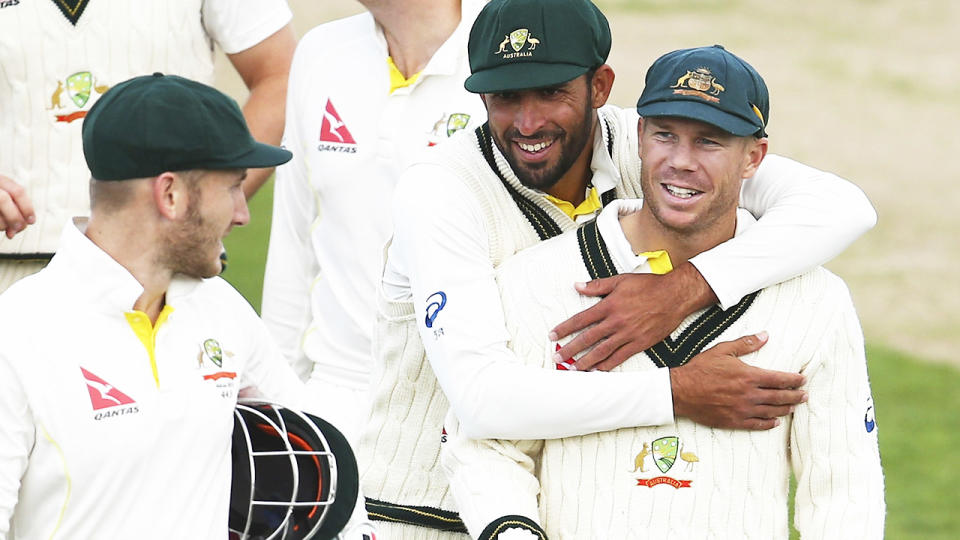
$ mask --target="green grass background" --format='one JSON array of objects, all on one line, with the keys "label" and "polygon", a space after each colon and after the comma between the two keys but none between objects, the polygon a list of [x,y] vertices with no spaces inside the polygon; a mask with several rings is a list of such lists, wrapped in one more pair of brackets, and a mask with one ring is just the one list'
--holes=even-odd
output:
[{"label": "green grass background", "polygon": [[[960,410],[960,373],[952,367],[930,363],[882,346],[868,345],[867,350],[886,485],[887,514],[886,539],[955,540],[960,537],[960,514],[956,498],[960,490],[960,451],[960,425],[956,416]],[[273,180],[250,201],[251,224],[232,231],[225,243],[229,254],[229,264],[224,276],[259,310],[271,212]]]}]

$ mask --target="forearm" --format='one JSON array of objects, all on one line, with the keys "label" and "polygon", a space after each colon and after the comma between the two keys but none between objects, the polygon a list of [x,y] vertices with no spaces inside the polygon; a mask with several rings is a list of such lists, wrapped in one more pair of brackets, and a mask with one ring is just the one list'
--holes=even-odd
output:
[{"label": "forearm", "polygon": [[[235,54],[228,55],[231,62],[237,70],[249,91],[249,96],[243,107],[243,112],[252,135],[258,141],[275,145],[279,144],[283,135],[284,127],[287,88],[291,65],[296,45],[296,39],[290,25],[286,25],[278,31],[251,48]],[[272,173],[272,169],[251,169],[244,183],[244,192],[248,199],[263,185]]]}]

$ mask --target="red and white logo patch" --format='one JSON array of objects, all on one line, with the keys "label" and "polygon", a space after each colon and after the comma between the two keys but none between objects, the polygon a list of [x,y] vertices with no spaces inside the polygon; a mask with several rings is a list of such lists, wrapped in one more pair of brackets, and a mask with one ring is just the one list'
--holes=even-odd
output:
[{"label": "red and white logo patch", "polygon": [[336,110],[330,99],[328,99],[325,108],[319,139],[322,142],[350,145],[356,145],[356,142],[345,124]]},{"label": "red and white logo patch", "polygon": [[86,382],[93,410],[97,410],[124,405],[135,404],[134,400],[96,375],[81,367],[82,374]]}]

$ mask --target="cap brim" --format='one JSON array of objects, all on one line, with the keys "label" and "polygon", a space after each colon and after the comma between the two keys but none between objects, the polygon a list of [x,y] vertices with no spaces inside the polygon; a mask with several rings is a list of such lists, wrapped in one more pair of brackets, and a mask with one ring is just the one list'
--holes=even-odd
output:
[{"label": "cap brim", "polygon": [[467,90],[473,93],[491,93],[522,90],[558,85],[574,79],[587,72],[590,68],[582,66],[569,64],[552,64],[525,62],[518,62],[503,65],[477,72],[467,78],[464,85]]},{"label": "cap brim", "polygon": [[285,149],[263,143],[255,142],[250,151],[236,158],[225,164],[225,168],[260,168],[273,167],[288,162],[292,157],[292,153]]},{"label": "cap brim", "polygon": [[667,116],[685,118],[700,121],[715,126],[728,133],[738,136],[750,136],[762,131],[763,127],[745,120],[738,116],[733,115],[707,104],[696,101],[675,100],[655,102],[636,107],[638,114],[642,117],[650,117]]}]

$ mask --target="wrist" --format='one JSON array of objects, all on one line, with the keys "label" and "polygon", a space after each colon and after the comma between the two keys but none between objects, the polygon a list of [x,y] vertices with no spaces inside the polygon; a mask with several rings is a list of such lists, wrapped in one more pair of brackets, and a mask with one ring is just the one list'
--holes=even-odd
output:
[{"label": "wrist", "polygon": [[687,260],[669,273],[676,281],[680,293],[678,297],[687,315],[715,304],[719,302],[718,297],[696,267]]}]

